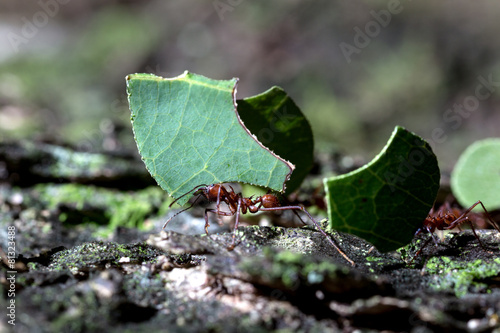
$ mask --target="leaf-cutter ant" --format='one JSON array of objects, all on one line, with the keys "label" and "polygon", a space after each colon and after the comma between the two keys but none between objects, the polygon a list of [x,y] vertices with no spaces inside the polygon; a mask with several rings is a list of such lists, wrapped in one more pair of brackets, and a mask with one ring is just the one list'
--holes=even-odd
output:
[{"label": "leaf-cutter ant", "polygon": [[[247,198],[243,197],[241,193],[236,193],[233,188],[229,185],[230,190],[226,189],[222,184],[217,184],[207,185],[203,184],[197,186],[190,191],[182,195],[169,205],[171,206],[178,200],[184,196],[194,191],[193,195],[198,195],[195,201],[188,207],[178,212],[168,219],[164,225],[163,228],[177,215],[191,208],[196,202],[200,196],[204,196],[209,202],[216,202],[216,209],[207,208],[204,213],[205,223],[205,231],[207,235],[209,226],[208,215],[208,211],[221,216],[232,216],[236,215],[232,241],[228,247],[229,251],[235,248],[236,231],[238,227],[240,214],[244,214],[248,212],[252,213],[256,213],[260,211],[276,211],[291,210],[295,212],[299,210],[303,211],[311,220],[317,228],[329,242],[353,267],[355,264],[329,237],[326,233],[305,209],[305,208],[299,205],[289,206],[282,206],[276,196],[270,193],[254,198],[252,196]],[[221,202],[226,203],[230,211],[224,211],[220,210],[220,206]]]},{"label": "leaf-cutter ant", "polygon": [[484,211],[487,218],[488,223],[492,225],[496,230],[500,232],[500,228],[498,226],[491,218],[485,207],[481,201],[477,201],[461,214],[457,209],[452,209],[447,201],[436,213],[435,213],[433,207],[424,221],[422,226],[416,231],[415,236],[416,236],[423,232],[431,234],[431,236],[416,253],[410,263],[412,263],[416,258],[430,242],[431,238],[437,246],[438,245],[438,241],[434,233],[437,230],[450,230],[458,227],[459,229],[462,224],[468,222],[473,233],[482,248],[487,251],[481,241],[477,234],[471,221],[467,215],[479,204],[480,204]]}]

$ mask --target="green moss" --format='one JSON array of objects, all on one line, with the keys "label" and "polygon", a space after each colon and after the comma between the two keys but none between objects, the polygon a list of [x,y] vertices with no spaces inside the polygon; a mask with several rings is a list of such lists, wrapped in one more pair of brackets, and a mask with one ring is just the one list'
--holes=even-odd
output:
[{"label": "green moss", "polygon": [[40,289],[35,295],[23,295],[30,298],[30,302],[33,306],[43,309],[50,321],[51,322],[40,322],[48,326],[47,331],[56,332],[92,332],[100,330],[107,325],[111,318],[110,315],[112,309],[109,303],[98,299],[95,293],[88,288],[83,290],[76,286],[64,288],[48,286],[50,287]]},{"label": "green moss", "polygon": [[426,263],[426,271],[434,276],[431,283],[431,288],[442,291],[453,291],[457,297],[463,296],[469,292],[490,292],[487,281],[492,278],[497,277],[500,273],[500,258],[496,258],[492,262],[488,262],[481,259],[478,259],[472,262],[460,261],[453,260],[448,257],[433,257]]},{"label": "green moss", "polygon": [[345,274],[348,270],[331,262],[325,261],[320,261],[310,256],[295,252],[287,251],[278,252],[274,249],[270,248],[263,248],[264,258],[249,258],[243,261],[240,265],[241,269],[245,271],[252,276],[256,276],[267,281],[271,284],[281,284],[288,288],[295,289],[300,282],[309,285],[319,284],[327,280],[335,279],[340,274]]},{"label": "green moss", "polygon": [[80,270],[87,270],[94,267],[103,266],[107,264],[120,265],[119,260],[124,257],[130,258],[130,262],[151,262],[155,261],[157,256],[163,254],[159,250],[146,244],[141,243],[122,245],[122,244],[99,242],[90,242],[75,247],[71,249],[62,251],[55,254],[52,259],[49,269],[54,270],[59,270],[68,269],[74,272]]},{"label": "green moss", "polygon": [[32,262],[28,262],[27,265],[28,270],[36,270],[36,263]]},{"label": "green moss", "polygon": [[119,226],[146,229],[148,227],[143,223],[145,219],[153,214],[163,214],[168,210],[168,206],[171,200],[163,190],[155,186],[135,192],[122,192],[109,189],[86,185],[74,184],[49,185],[42,184],[35,187],[35,193],[40,201],[51,209],[59,209],[64,206],[66,211],[61,212],[59,217],[60,221],[70,224],[89,223],[109,225],[108,232]]},{"label": "green moss", "polygon": [[[283,251],[278,253],[275,257],[276,261],[285,264],[291,264],[293,265],[300,264],[303,258],[303,255],[299,253],[290,251]],[[265,248],[264,251],[265,256],[268,257],[272,256],[273,251],[269,248]]]},{"label": "green moss", "polygon": [[402,247],[396,250],[401,256],[401,259],[406,262],[410,262],[414,259],[415,253],[416,253],[420,250],[422,246],[423,240],[418,238],[415,238],[415,239],[405,246]]},{"label": "green moss", "polygon": [[383,261],[384,259],[380,257],[376,257],[370,256],[365,258],[366,260],[366,261],[370,262]]}]

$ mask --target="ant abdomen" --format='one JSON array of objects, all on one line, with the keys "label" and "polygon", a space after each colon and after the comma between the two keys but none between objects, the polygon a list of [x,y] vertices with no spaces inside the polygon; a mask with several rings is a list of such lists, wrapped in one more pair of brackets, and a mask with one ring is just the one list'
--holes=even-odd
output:
[{"label": "ant abdomen", "polygon": [[262,196],[260,202],[261,202],[263,207],[266,208],[272,208],[279,207],[280,205],[280,203],[278,199],[275,195],[270,194],[266,194]]}]

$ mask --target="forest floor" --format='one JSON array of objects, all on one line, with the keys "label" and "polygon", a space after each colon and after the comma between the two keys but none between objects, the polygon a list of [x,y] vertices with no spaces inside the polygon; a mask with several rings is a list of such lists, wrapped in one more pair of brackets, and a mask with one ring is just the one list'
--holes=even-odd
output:
[{"label": "forest floor", "polygon": [[[162,331],[175,332],[350,332],[359,329],[374,331],[451,332],[462,331],[478,332],[500,330],[500,235],[494,230],[477,230],[484,250],[471,231],[444,234],[437,246],[432,242],[415,259],[415,254],[430,235],[421,235],[409,245],[394,252],[380,253],[368,243],[351,235],[331,231],[330,236],[357,265],[351,266],[314,227],[290,228],[254,225],[238,227],[237,245],[231,252],[226,248],[233,238],[228,226],[221,227],[214,221],[209,237],[203,234],[203,209],[199,208],[179,215],[166,230],[161,232],[170,200],[164,192],[152,183],[140,162],[121,155],[114,156],[73,152],[67,148],[46,144],[20,143],[0,145],[0,158],[4,181],[0,186],[0,237],[3,263],[0,273],[3,295],[0,306],[7,315],[9,304],[15,304],[14,315],[0,321],[0,330],[12,327],[8,321],[14,318],[15,332],[124,332]],[[15,261],[8,262],[11,255],[15,251]],[[282,218],[293,218],[293,214],[283,214]]]}]

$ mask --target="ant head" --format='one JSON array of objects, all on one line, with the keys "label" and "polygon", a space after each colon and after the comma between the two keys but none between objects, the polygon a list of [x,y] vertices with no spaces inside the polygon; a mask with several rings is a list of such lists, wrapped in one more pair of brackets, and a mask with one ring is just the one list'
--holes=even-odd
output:
[{"label": "ant head", "polygon": [[224,186],[223,188],[221,184],[212,184],[210,185],[200,189],[207,200],[212,201],[216,201],[218,197],[219,199],[221,194],[221,193],[225,193],[225,191]]}]

